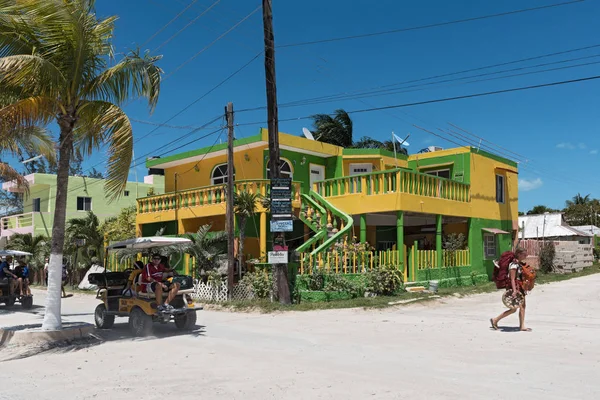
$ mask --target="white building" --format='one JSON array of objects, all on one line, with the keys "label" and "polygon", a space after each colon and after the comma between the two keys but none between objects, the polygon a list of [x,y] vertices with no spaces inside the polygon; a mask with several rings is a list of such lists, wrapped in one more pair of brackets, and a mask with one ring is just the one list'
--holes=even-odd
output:
[{"label": "white building", "polygon": [[541,239],[557,241],[575,241],[581,244],[591,244],[593,239],[594,234],[588,229],[581,230],[570,226],[565,221],[562,213],[547,213],[539,215],[531,215],[519,216],[519,238],[524,239]]}]

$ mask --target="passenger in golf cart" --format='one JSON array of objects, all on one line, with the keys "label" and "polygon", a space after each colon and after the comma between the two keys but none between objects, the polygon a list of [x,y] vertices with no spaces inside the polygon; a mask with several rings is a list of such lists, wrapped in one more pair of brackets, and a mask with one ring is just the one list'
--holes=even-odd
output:
[{"label": "passenger in golf cart", "polygon": [[0,283],[9,283],[9,290],[11,295],[14,294],[16,289],[19,288],[19,295],[23,296],[23,282],[21,278],[20,278],[10,270],[10,265],[11,267],[13,260],[13,256],[7,255],[4,261],[0,262]]},{"label": "passenger in golf cart", "polygon": [[[159,311],[171,311],[175,308],[169,304],[174,300],[180,288],[179,282],[178,283],[167,280],[173,277],[173,270],[166,267],[162,262],[160,254],[153,254],[150,261],[145,267],[142,273],[142,293],[152,293],[154,294],[159,305],[158,308]],[[166,300],[163,305],[163,294],[168,291],[168,295]]]}]

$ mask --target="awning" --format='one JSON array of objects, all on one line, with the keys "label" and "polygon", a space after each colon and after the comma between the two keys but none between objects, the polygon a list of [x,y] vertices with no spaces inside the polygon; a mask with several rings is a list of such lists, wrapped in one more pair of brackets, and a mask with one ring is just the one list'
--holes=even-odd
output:
[{"label": "awning", "polygon": [[483,231],[494,234],[510,234],[510,232],[504,231],[500,229],[492,228],[482,228]]}]

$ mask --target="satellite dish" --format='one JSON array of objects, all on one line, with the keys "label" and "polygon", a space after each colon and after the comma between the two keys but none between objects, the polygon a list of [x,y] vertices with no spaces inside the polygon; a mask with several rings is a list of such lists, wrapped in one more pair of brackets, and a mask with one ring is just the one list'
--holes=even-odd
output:
[{"label": "satellite dish", "polygon": [[306,127],[302,128],[303,133],[306,138],[310,140],[315,140],[313,135]]},{"label": "satellite dish", "polygon": [[404,142],[400,142],[400,146],[405,146],[407,147],[411,145],[406,141],[402,141]]}]

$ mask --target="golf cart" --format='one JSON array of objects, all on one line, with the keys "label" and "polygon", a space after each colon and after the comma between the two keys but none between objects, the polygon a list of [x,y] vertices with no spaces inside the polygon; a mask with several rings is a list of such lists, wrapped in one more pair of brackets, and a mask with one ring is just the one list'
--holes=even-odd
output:
[{"label": "golf cart", "polygon": [[[106,272],[90,274],[88,279],[90,283],[98,286],[97,298],[103,302],[95,308],[95,325],[101,329],[108,329],[112,327],[116,317],[128,317],[130,330],[134,336],[145,336],[151,334],[153,322],[157,322],[165,324],[173,320],[177,328],[181,330],[192,330],[195,326],[197,318],[196,311],[203,308],[195,305],[191,295],[193,291],[193,277],[175,274],[167,280],[180,284],[180,289],[171,304],[172,310],[159,310],[154,293],[145,293],[142,289],[142,269],[131,268],[121,272]],[[129,251],[133,253],[151,252],[161,247],[183,245],[189,243],[190,239],[161,237],[144,237],[131,239],[113,244],[107,247],[106,253],[113,251]]]},{"label": "golf cart", "polygon": [[[9,277],[7,281],[1,282],[0,280],[0,303],[4,303],[5,305],[10,307],[14,305],[18,301],[20,303],[22,308],[27,310],[32,308],[33,304],[33,296],[27,295],[20,295],[17,293],[11,293],[10,287],[13,279]],[[0,257],[13,256],[11,257],[27,256],[31,256],[32,254],[28,252],[13,250],[0,250]]]}]

